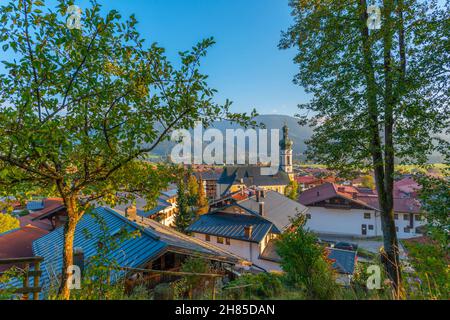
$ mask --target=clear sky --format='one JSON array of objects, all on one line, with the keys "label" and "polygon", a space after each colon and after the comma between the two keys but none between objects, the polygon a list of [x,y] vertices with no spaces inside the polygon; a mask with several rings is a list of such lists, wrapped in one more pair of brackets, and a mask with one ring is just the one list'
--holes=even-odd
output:
[{"label": "clear sky", "polygon": [[[293,84],[292,80],[297,70],[292,60],[296,50],[279,50],[277,46],[280,39],[282,30],[286,30],[292,21],[288,0],[98,0],[104,5],[105,9],[114,8],[120,11],[125,17],[134,12],[139,22],[138,30],[149,43],[155,41],[167,49],[170,58],[176,59],[178,51],[189,49],[193,44],[206,37],[213,36],[217,42],[203,61],[202,71],[210,76],[209,84],[218,90],[218,102],[222,102],[227,98],[233,101],[234,111],[251,110],[254,106],[260,114],[274,113],[292,115],[297,112],[297,104],[308,101],[308,97],[301,88]],[[87,5],[86,1],[78,0],[79,6]]]},{"label": "clear sky", "polygon": [[[279,50],[277,46],[281,37],[281,31],[287,29],[292,22],[288,0],[98,0],[103,6],[104,10],[117,9],[124,18],[134,13],[139,23],[137,28],[149,46],[153,41],[166,48],[169,58],[175,62],[179,51],[188,50],[199,41],[210,36],[215,38],[216,44],[202,61],[202,72],[209,75],[209,85],[218,90],[216,102],[223,103],[227,98],[233,101],[233,111],[250,112],[253,107],[261,114],[279,114],[294,115],[297,111],[297,104],[307,102],[308,98],[302,88],[291,83],[297,69],[292,60],[296,50]],[[88,0],[75,0],[75,4],[82,9],[90,6]],[[51,6],[56,2],[51,0],[45,2]],[[4,4],[8,0],[0,0],[0,4]]]}]

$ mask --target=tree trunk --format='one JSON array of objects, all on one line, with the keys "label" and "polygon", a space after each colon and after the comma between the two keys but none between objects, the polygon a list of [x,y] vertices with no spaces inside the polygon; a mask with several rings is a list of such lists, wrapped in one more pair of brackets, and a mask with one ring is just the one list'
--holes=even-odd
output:
[{"label": "tree trunk", "polygon": [[[393,283],[396,298],[399,298],[399,291],[401,280],[399,264],[397,235],[396,233],[393,208],[393,178],[394,170],[393,127],[392,102],[386,108],[386,102],[392,101],[392,88],[389,89],[390,81],[385,89],[385,101],[385,132],[385,152],[383,157],[383,148],[380,137],[379,118],[379,111],[377,99],[377,84],[375,76],[374,64],[371,50],[372,50],[368,29],[366,23],[368,16],[366,11],[367,7],[367,0],[360,0],[359,4],[361,25],[362,52],[364,61],[365,73],[365,78],[367,86],[366,97],[368,108],[368,119],[370,135],[369,141],[375,178],[376,187],[379,199],[384,246],[385,253],[383,261],[386,271],[390,279]],[[390,69],[390,55],[385,55],[385,71],[388,78],[393,74]]]},{"label": "tree trunk", "polygon": [[67,283],[69,278],[70,274],[67,273],[68,268],[73,265],[73,248],[74,236],[76,227],[78,220],[78,215],[76,203],[76,198],[70,198],[65,200],[66,208],[68,216],[68,219],[64,226],[64,236],[63,259],[63,263],[61,273],[61,280],[58,295],[60,299],[66,300],[70,300],[70,290]]}]

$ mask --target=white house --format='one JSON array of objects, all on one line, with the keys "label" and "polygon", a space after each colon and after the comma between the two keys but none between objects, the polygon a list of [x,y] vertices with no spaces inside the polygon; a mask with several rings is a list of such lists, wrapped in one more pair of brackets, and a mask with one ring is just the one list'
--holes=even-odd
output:
[{"label": "white house", "polygon": [[[299,196],[298,201],[309,208],[306,226],[312,231],[323,234],[338,235],[345,235],[361,237],[367,237],[382,236],[380,213],[377,195],[370,189],[339,185],[331,183],[327,183],[305,191]],[[422,235],[422,228],[425,223],[420,211],[420,205],[416,199],[412,198],[394,198],[394,204],[395,220],[397,233],[399,238],[409,238]]]}]

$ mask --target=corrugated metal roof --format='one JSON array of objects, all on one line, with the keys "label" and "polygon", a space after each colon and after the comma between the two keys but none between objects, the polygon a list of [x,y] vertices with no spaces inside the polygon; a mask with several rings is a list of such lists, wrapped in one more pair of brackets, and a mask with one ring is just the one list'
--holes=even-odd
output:
[{"label": "corrugated metal roof", "polygon": [[[111,251],[107,258],[116,260],[119,265],[124,266],[136,267],[141,265],[150,260],[151,257],[156,256],[167,246],[167,244],[145,232],[141,232],[141,236],[125,240],[120,244],[119,248]],[[59,274],[62,267],[63,233],[62,227],[33,242],[33,251],[35,255],[45,257],[42,266],[43,273],[41,280],[42,287],[48,287],[55,274]],[[83,248],[86,259],[97,254],[98,242],[101,237],[102,230],[99,221],[95,219],[92,215],[86,214],[80,221],[76,228],[74,240],[74,247],[79,247]],[[97,216],[103,219],[109,230],[116,230],[124,228],[130,232],[134,231],[138,228],[134,226],[123,217],[111,210],[103,207],[95,208]],[[119,273],[112,276],[119,276]]]},{"label": "corrugated metal roof", "polygon": [[[140,230],[141,236],[127,239],[120,243],[119,247],[108,253],[107,259],[114,260],[119,266],[139,267],[156,257],[164,250],[181,250],[185,252],[210,258],[214,260],[225,261],[231,263],[236,263],[244,259],[206,243],[182,234],[155,221],[138,224],[129,220],[121,213],[109,208],[99,207],[95,209],[95,219],[92,214],[85,214],[77,225],[74,240],[74,246],[83,248],[86,261],[97,253],[99,241],[103,235],[100,221],[104,221],[108,231],[112,235],[118,230],[126,230],[130,232]],[[48,288],[55,276],[61,272],[62,264],[63,238],[63,228],[62,227],[33,242],[33,255],[45,257],[42,266],[43,273],[41,280],[41,284],[44,288]],[[116,279],[124,273],[118,271],[112,273],[112,280]]]},{"label": "corrugated metal roof", "polygon": [[[203,215],[188,228],[188,232],[194,232],[235,239],[254,242],[260,242],[269,231],[276,233],[280,231],[270,222],[264,219],[254,215],[225,213],[219,212],[220,213],[215,213]],[[244,233],[244,227],[250,225],[253,227],[251,238],[247,238]]]}]

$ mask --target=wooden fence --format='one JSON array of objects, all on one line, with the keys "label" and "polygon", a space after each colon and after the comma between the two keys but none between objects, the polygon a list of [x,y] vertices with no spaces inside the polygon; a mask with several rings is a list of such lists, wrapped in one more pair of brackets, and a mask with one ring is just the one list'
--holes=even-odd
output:
[{"label": "wooden fence", "polygon": [[[22,269],[18,272],[21,278],[23,276],[22,283],[22,287],[14,290],[14,292],[22,295],[22,300],[28,300],[31,293],[34,300],[39,300],[39,293],[41,292],[40,279],[42,272],[40,269],[40,265],[43,259],[42,257],[29,257],[27,258],[18,258],[0,259],[0,265],[7,265],[16,266]],[[33,284],[34,285],[30,286],[30,277],[33,277]],[[31,270],[31,265],[35,266]],[[0,275],[4,274],[6,272],[2,272]]]}]

